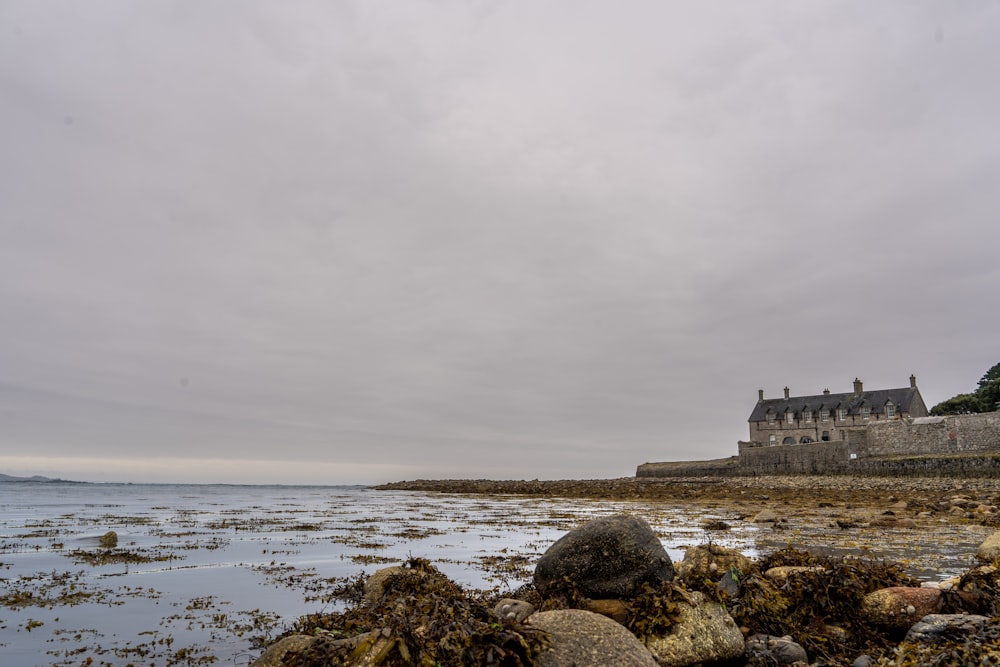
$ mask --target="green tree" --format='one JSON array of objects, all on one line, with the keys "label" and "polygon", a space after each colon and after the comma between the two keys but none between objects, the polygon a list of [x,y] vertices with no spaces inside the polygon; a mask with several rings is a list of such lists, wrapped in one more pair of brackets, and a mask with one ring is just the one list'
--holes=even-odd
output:
[{"label": "green tree", "polygon": [[989,369],[979,381],[978,386],[982,388],[989,383],[1000,380],[1000,363],[998,363]]},{"label": "green tree", "polygon": [[977,389],[972,393],[960,394],[939,403],[930,409],[930,414],[938,416],[987,412],[997,410],[1000,405],[1000,362],[988,370],[980,380]]}]

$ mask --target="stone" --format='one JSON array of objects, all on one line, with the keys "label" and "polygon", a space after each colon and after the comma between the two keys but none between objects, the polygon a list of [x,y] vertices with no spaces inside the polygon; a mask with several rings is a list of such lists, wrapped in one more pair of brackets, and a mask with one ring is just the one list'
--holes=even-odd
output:
[{"label": "stone", "polygon": [[497,602],[494,608],[494,614],[499,618],[519,623],[535,612],[534,606],[525,601],[509,598],[504,598]]},{"label": "stone", "polygon": [[264,653],[253,662],[250,667],[283,667],[285,655],[290,652],[301,652],[310,646],[314,641],[314,637],[300,634],[296,634],[284,638],[269,646]]},{"label": "stone", "polygon": [[922,618],[910,628],[905,638],[906,642],[934,642],[947,635],[952,637],[973,634],[983,628],[991,620],[987,616],[968,614],[929,614]]},{"label": "stone", "polygon": [[737,550],[728,548],[713,544],[709,544],[691,547],[686,550],[684,557],[676,566],[677,576],[685,580],[702,581],[707,577],[715,581],[723,574],[733,568],[741,572],[748,572],[753,562]]},{"label": "stone", "polygon": [[623,625],[627,623],[630,611],[629,606],[622,601],[614,599],[603,599],[599,600],[588,600],[586,604],[586,610],[603,615]]},{"label": "stone", "polygon": [[852,662],[851,667],[872,667],[872,658],[868,655],[861,655]]},{"label": "stone", "polygon": [[118,534],[112,530],[107,532],[99,538],[99,543],[101,547],[108,548],[115,548],[118,543]]},{"label": "stone", "polygon": [[604,616],[586,610],[570,609],[534,613],[527,620],[528,624],[549,634],[549,644],[535,655],[535,667],[577,667],[587,665],[611,667],[656,667],[657,663],[641,641],[620,624]]},{"label": "stone", "polygon": [[867,621],[882,628],[900,630],[908,629],[921,618],[938,610],[942,593],[940,589],[915,587],[891,587],[874,591],[864,597],[859,614]]},{"label": "stone", "polygon": [[823,572],[824,568],[820,566],[779,566],[770,568],[764,573],[764,577],[772,582],[779,587],[784,586],[790,578],[802,573]]},{"label": "stone", "polygon": [[741,574],[735,567],[728,570],[717,583],[718,590],[730,598],[734,598],[739,595],[741,588]]},{"label": "stone", "polygon": [[411,571],[402,566],[392,566],[377,570],[365,581],[362,601],[367,606],[374,606],[385,594],[385,586],[389,579],[395,576],[404,575]]},{"label": "stone", "polygon": [[755,523],[773,523],[777,522],[779,518],[775,512],[769,509],[763,509],[751,521]]},{"label": "stone", "polygon": [[776,665],[791,665],[797,662],[802,663],[808,663],[808,657],[804,648],[788,636],[778,637],[762,634],[757,634],[747,638],[745,652],[747,657],[760,657],[772,659]]},{"label": "stone", "polygon": [[640,593],[645,582],[657,585],[674,578],[674,569],[670,558],[659,539],[645,520],[629,515],[617,515],[592,520],[571,531],[552,544],[539,560],[534,571],[534,584],[543,595],[563,585],[568,579],[585,597],[629,599]]},{"label": "stone", "polygon": [[660,667],[683,667],[704,662],[708,663],[733,659],[743,655],[745,648],[744,636],[729,613],[718,603],[708,601],[701,592],[690,592],[688,596],[692,604],[681,603],[677,605],[678,619],[666,635],[650,637],[646,641],[646,645]]},{"label": "stone", "polygon": [[977,557],[984,561],[992,561],[1000,557],[1000,530],[989,536],[985,541],[981,543],[977,551]]},{"label": "stone", "polygon": [[873,527],[892,528],[907,528],[909,529],[916,528],[916,523],[913,519],[907,518],[901,518],[893,516],[882,516],[870,521],[869,526]]}]

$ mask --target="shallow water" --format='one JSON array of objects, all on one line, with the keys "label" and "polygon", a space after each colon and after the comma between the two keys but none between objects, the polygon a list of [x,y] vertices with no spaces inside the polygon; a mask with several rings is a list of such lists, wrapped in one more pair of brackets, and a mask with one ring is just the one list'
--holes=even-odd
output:
[{"label": "shallow water", "polygon": [[[826,516],[791,517],[780,530],[746,521],[730,508],[663,503],[489,496],[456,496],[345,487],[221,486],[20,483],[0,483],[0,653],[4,667],[55,665],[127,665],[247,664],[260,653],[253,641],[280,634],[285,624],[304,614],[336,608],[327,596],[336,583],[412,557],[425,557],[455,581],[469,588],[511,590],[530,580],[535,561],[560,535],[589,518],[629,511],[647,519],[660,536],[672,559],[680,561],[686,547],[709,541],[738,549],[752,556],[793,543],[814,545],[834,553],[857,553],[882,544],[888,557],[906,559],[916,573],[940,578],[968,566],[968,550],[984,538],[985,529],[949,527],[951,533],[884,531],[847,534],[829,529]],[[94,558],[105,552],[98,538],[111,529],[119,533],[118,552],[126,561],[95,565]],[[717,518],[729,523],[729,531],[707,533],[701,525]]]}]

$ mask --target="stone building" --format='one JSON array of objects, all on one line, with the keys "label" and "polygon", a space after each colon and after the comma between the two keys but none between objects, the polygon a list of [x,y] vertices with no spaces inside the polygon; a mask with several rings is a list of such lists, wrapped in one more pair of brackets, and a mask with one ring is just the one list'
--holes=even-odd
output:
[{"label": "stone building", "polygon": [[865,391],[861,380],[855,379],[853,392],[832,394],[828,389],[817,395],[791,397],[789,388],[785,386],[783,398],[765,399],[763,389],[759,390],[757,402],[749,418],[749,446],[804,444],[814,442],[847,440],[849,431],[866,427],[872,423],[928,416],[928,412],[916,384],[916,377],[911,374],[909,387]]}]

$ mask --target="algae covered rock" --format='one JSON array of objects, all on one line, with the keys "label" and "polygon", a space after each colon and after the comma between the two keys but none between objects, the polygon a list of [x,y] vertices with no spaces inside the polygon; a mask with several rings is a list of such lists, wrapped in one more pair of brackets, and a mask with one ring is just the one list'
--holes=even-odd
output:
[{"label": "algae covered rock", "polygon": [[112,549],[116,547],[118,543],[118,534],[112,530],[107,532],[99,538],[99,543],[101,547]]},{"label": "algae covered rock", "polygon": [[940,607],[942,593],[940,589],[908,587],[899,586],[881,589],[866,595],[861,605],[861,615],[874,625],[885,628],[900,630],[909,628],[926,615],[935,613]]},{"label": "algae covered rock", "polygon": [[748,572],[753,562],[749,558],[738,551],[714,544],[707,544],[687,548],[683,560],[676,565],[677,576],[685,580],[697,580],[708,579],[716,581],[733,568],[739,572]]},{"label": "algae covered rock", "polygon": [[529,617],[528,622],[531,626],[548,633],[548,646],[537,653],[534,663],[536,667],[577,667],[585,665],[608,667],[656,667],[657,663],[651,654],[636,637],[620,624],[602,615],[584,610],[571,609],[539,612]]},{"label": "algae covered rock", "polygon": [[659,539],[645,520],[628,514],[595,519],[569,532],[549,547],[538,562],[534,574],[534,583],[537,589],[544,594],[570,584],[586,597],[627,599],[637,595],[646,583],[656,585],[674,578],[674,569],[670,558]]},{"label": "algae covered rock", "polygon": [[677,604],[678,619],[665,635],[646,638],[646,645],[658,664],[664,667],[683,667],[705,662],[713,662],[734,659],[744,654],[745,644],[743,634],[729,613],[719,603],[711,602],[700,592],[692,592],[688,594],[691,602]]}]

